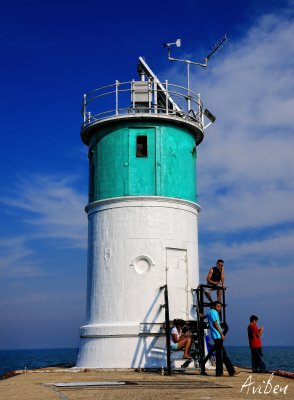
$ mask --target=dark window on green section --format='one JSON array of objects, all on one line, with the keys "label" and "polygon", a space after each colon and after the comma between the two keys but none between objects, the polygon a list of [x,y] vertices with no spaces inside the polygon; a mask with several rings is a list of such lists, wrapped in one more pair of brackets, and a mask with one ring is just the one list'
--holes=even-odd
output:
[{"label": "dark window on green section", "polygon": [[137,136],[136,139],[136,157],[146,157],[148,156],[147,141],[147,136]]}]

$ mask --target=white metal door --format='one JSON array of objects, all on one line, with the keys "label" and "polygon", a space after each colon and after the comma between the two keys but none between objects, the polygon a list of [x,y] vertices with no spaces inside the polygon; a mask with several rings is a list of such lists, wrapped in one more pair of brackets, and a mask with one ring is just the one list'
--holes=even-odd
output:
[{"label": "white metal door", "polygon": [[187,256],[187,250],[171,248],[166,248],[166,278],[168,290],[169,304],[169,312],[171,320],[177,318],[187,320],[188,318],[188,279]]}]

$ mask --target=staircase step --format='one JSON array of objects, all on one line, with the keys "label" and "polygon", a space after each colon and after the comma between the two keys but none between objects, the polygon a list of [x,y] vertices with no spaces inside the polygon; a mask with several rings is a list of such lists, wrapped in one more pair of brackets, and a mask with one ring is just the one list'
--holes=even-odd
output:
[{"label": "staircase step", "polygon": [[172,361],[172,365],[173,369],[179,369],[184,368],[191,369],[195,369],[195,364],[193,358],[191,361],[186,359],[177,359]]}]

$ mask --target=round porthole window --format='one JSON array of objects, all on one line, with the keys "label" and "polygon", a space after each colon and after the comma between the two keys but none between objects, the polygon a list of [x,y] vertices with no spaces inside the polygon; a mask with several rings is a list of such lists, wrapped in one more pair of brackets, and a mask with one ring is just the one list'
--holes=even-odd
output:
[{"label": "round porthole window", "polygon": [[151,258],[145,255],[141,255],[143,256],[139,256],[134,259],[131,265],[134,267],[135,271],[139,274],[146,274],[150,269],[153,264],[154,266],[154,262],[151,259]]}]

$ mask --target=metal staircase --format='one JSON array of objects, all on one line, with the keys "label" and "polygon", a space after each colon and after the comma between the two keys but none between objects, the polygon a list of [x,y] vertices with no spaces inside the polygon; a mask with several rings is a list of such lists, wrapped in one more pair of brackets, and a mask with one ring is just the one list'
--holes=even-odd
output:
[{"label": "metal staircase", "polygon": [[193,361],[195,368],[199,366],[201,361],[205,356],[205,330],[209,328],[208,323],[204,320],[207,313],[211,307],[211,303],[204,300],[204,294],[205,288],[210,288],[214,290],[222,289],[222,309],[220,317],[222,327],[226,326],[226,317],[225,288],[221,288],[209,285],[200,284],[197,289],[192,289],[192,294],[196,292],[196,303],[192,306],[196,308],[197,320],[184,321],[189,327],[192,333],[192,343],[191,350],[192,360],[185,360],[180,368],[176,368],[172,369],[171,363],[172,365],[170,342],[170,332],[171,326],[169,314],[168,288],[166,284],[159,289],[164,290],[164,303],[160,306],[165,309],[165,321],[166,351],[166,360],[167,362],[166,367],[167,375],[172,375],[173,370],[184,369],[188,367]]}]

